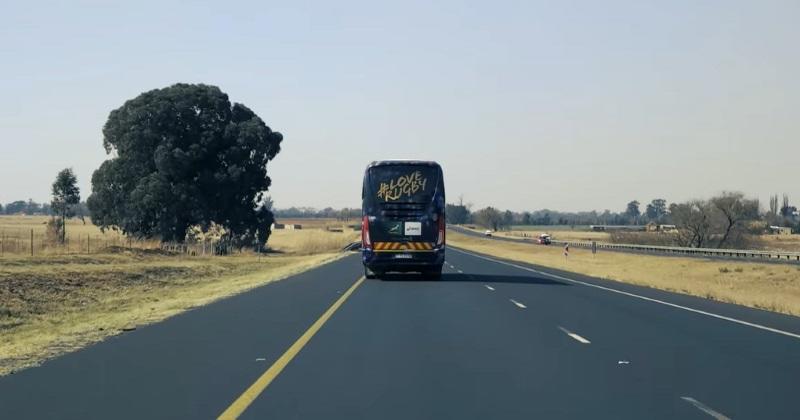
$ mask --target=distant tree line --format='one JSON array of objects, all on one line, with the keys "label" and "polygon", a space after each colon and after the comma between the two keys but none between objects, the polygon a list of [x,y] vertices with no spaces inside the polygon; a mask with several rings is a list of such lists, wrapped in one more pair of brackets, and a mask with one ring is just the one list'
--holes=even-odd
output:
[{"label": "distant tree line", "polygon": [[[26,201],[19,200],[0,205],[0,214],[7,215],[38,215],[53,216],[54,212],[51,203],[40,203],[30,199]],[[85,201],[77,203],[71,208],[74,215],[69,217],[75,217],[84,219],[89,218],[89,211]]]}]

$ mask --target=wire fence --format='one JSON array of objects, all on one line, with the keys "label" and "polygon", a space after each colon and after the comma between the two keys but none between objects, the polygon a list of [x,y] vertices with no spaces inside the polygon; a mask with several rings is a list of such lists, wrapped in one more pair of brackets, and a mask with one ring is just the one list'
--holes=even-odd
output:
[{"label": "wire fence", "polygon": [[157,240],[141,240],[112,232],[101,234],[67,234],[64,242],[53,239],[45,233],[32,229],[13,229],[0,232],[0,257],[79,255],[87,255],[138,249],[158,250],[194,256],[228,255],[264,251],[261,246],[251,247],[243,247],[235,246],[230,240],[204,240],[181,243],[177,242],[161,242]]},{"label": "wire fence", "polygon": [[114,233],[94,234],[67,234],[63,242],[53,239],[43,232],[32,229],[12,229],[0,231],[0,256],[31,256],[54,255],[85,254],[103,253],[113,249],[125,248],[130,249],[151,249],[157,246],[157,242],[150,240],[139,240]]}]

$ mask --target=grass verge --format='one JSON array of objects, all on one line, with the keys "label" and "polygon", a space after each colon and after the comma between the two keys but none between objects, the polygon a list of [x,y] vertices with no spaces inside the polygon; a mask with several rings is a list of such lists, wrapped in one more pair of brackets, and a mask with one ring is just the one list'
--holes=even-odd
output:
[{"label": "grass verge", "polygon": [[777,312],[800,316],[800,266],[730,261],[719,261],[690,258],[653,256],[599,251],[594,257],[589,250],[571,249],[568,261],[564,256],[562,247],[542,246],[472,237],[450,231],[448,235],[448,244],[465,249],[512,260],[540,265],[577,273],[675,292]]}]

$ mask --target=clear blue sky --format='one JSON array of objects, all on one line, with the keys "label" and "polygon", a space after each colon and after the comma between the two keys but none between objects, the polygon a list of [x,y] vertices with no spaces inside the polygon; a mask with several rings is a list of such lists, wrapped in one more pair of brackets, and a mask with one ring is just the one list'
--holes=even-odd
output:
[{"label": "clear blue sky", "polygon": [[270,166],[276,206],[359,206],[361,171],[370,160],[393,158],[437,159],[444,166],[450,202],[460,194],[477,206],[491,205],[518,210],[539,208],[621,210],[631,198],[644,202],[660,197],[675,201],[708,196],[723,190],[739,190],[762,199],[762,207],[771,193],[789,193],[796,205],[800,199],[800,1],[457,2],[251,2],[60,2],[6,2],[0,15],[0,151],[0,202],[31,198],[47,201],[51,182],[60,168],[74,167],[86,197],[92,172],[104,159],[101,128],[110,111],[141,92],[179,82],[201,82],[220,86],[234,101],[245,103],[285,137],[283,150]]}]

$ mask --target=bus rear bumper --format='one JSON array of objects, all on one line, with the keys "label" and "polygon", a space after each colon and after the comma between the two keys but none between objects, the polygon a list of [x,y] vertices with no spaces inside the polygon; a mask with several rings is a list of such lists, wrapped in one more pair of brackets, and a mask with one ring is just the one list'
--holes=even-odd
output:
[{"label": "bus rear bumper", "polygon": [[430,251],[402,252],[376,252],[368,249],[362,250],[362,263],[371,270],[378,272],[415,272],[426,271],[440,267],[443,265],[445,258],[445,249],[441,248]]}]

